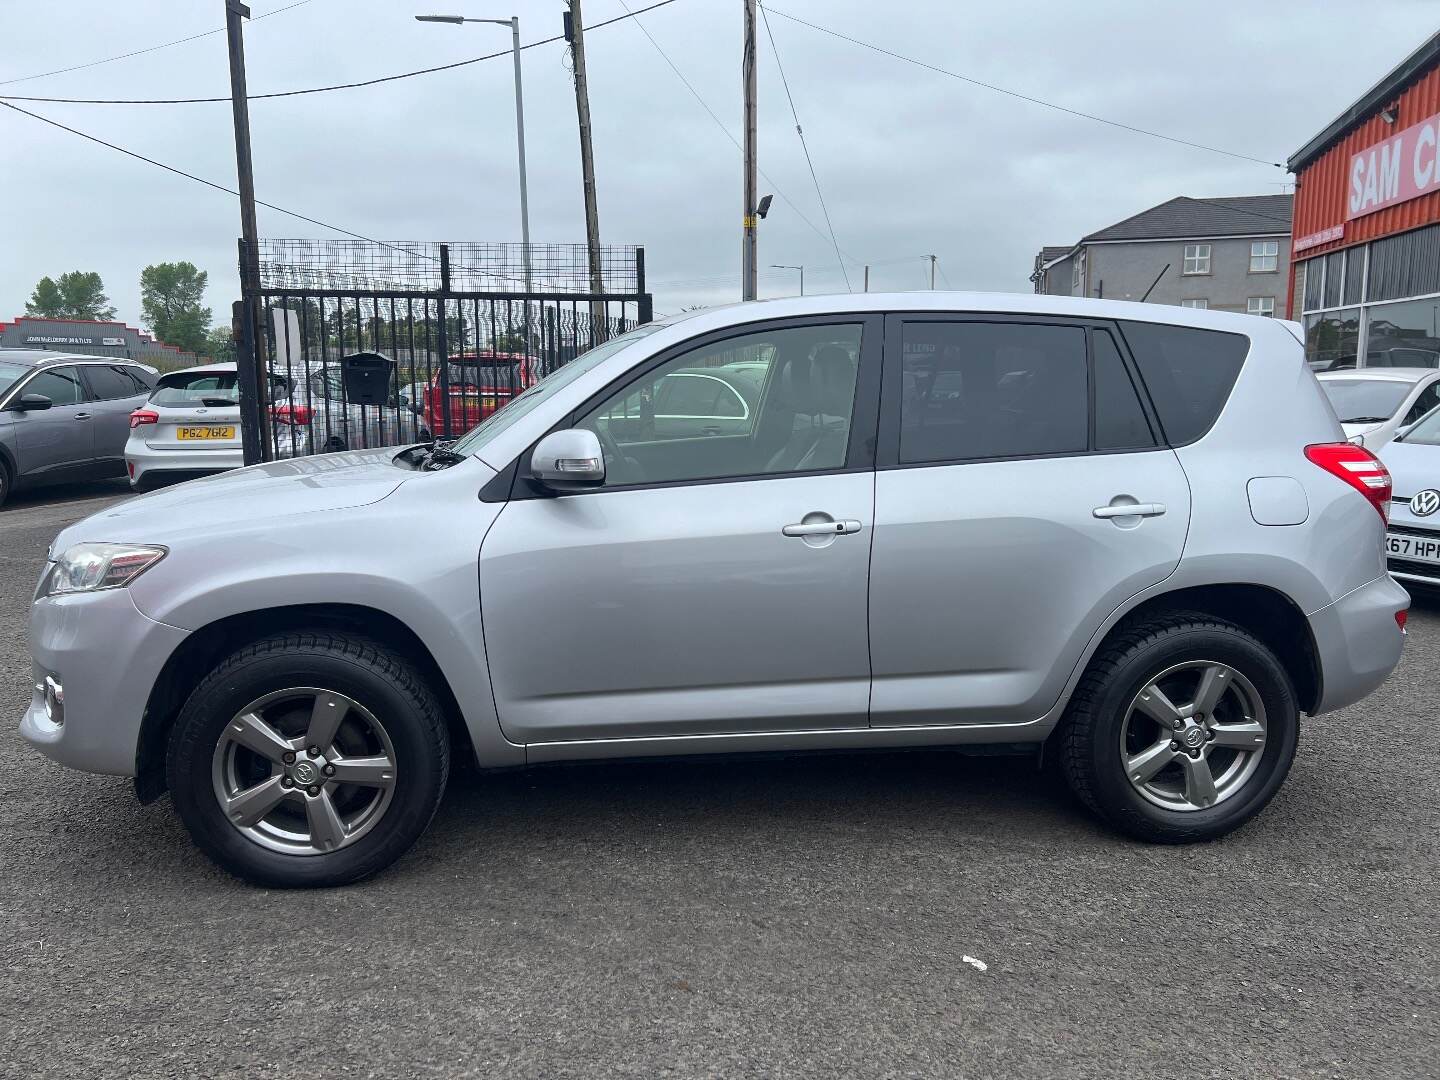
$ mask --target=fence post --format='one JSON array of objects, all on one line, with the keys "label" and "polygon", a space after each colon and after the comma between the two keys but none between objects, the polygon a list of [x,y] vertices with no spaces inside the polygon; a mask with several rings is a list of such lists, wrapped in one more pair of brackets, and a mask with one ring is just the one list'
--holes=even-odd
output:
[{"label": "fence post", "polygon": [[636,275],[638,299],[637,304],[637,322],[642,325],[653,320],[653,298],[646,292],[645,255],[644,246],[637,246],[636,251]]},{"label": "fence post", "polygon": [[254,274],[253,253],[249,251],[245,239],[239,239],[238,246],[242,299],[232,306],[232,335],[236,343],[238,387],[241,411],[242,460],[246,466],[260,463],[268,458],[264,420],[265,405],[261,390],[264,385],[258,310],[259,298],[259,283]]},{"label": "fence post", "polygon": [[447,299],[450,293],[449,247],[445,244],[440,244],[440,263],[441,285],[438,298],[439,320],[437,338],[440,368],[439,393],[441,417],[440,422],[441,431],[432,433],[436,438],[447,439],[452,438],[451,425],[451,401],[449,391],[449,364]]}]

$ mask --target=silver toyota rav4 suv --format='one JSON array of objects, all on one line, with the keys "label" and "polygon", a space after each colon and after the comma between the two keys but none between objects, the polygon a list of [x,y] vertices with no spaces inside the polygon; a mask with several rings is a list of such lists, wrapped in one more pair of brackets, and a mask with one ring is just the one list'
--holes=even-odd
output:
[{"label": "silver toyota rav4 suv", "polygon": [[[1349,444],[1303,358],[1298,327],[1283,321],[1149,305],[1023,295],[867,295],[755,303],[647,325],[575,359],[450,445],[360,451],[260,465],[125,502],[66,529],[55,541],[31,611],[34,693],[20,730],[43,754],[81,769],[133,777],[142,801],[168,791],[199,847],[236,875],[269,885],[338,885],[379,871],[415,843],[440,804],[453,753],[493,768],[590,758],[988,744],[1048,754],[1083,804],[1129,836],[1169,843],[1219,838],[1255,815],[1274,797],[1294,757],[1301,717],[1351,705],[1383,682],[1401,656],[1408,596],[1385,572],[1383,549],[1390,477],[1368,450]],[[754,404],[722,425],[657,425],[654,401],[667,373],[745,370]]]}]

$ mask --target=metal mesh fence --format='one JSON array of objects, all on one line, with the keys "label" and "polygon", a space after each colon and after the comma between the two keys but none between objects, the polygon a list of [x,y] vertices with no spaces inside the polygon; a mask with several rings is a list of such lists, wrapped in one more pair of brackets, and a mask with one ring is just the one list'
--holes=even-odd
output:
[{"label": "metal mesh fence", "polygon": [[488,292],[529,292],[636,296],[644,291],[643,249],[633,246],[603,245],[600,250],[600,289],[592,289],[585,244],[529,244],[529,271],[525,264],[525,244],[466,242],[442,244],[436,242],[268,239],[259,241],[260,288],[270,290],[340,290]]}]

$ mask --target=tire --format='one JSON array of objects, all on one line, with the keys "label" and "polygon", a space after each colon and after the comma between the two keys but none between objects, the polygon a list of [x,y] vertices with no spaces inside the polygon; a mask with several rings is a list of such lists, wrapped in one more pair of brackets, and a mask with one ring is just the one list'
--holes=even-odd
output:
[{"label": "tire", "polygon": [[3,507],[12,489],[12,480],[8,467],[4,461],[0,459],[0,507]]},{"label": "tire", "polygon": [[[175,807],[198,846],[228,872],[257,885],[286,888],[336,886],[358,881],[385,869],[407,851],[427,827],[439,806],[449,772],[450,746],[444,714],[432,690],[409,663],[366,638],[322,632],[300,632],[271,637],[238,649],[199,683],[182,708],[169,738],[166,772]],[[279,800],[258,821],[232,822],[221,799],[258,790]],[[307,748],[323,705],[338,705],[344,718],[314,759]],[[284,738],[289,758],[279,751],[272,735]]]},{"label": "tire", "polygon": [[[1203,613],[1183,612],[1150,618],[1118,633],[1094,656],[1071,701],[1058,736],[1059,764],[1072,792],[1086,806],[1119,831],[1144,841],[1175,844],[1213,840],[1228,834],[1258,814],[1274,796],[1291,767],[1298,739],[1299,711],[1291,679],[1272,651],[1244,629]],[[1155,715],[1171,716],[1195,709],[1205,695],[1199,682],[1207,677],[1224,686],[1212,716],[1196,724],[1203,711],[1179,721],[1184,727],[1169,734]],[[1145,762],[1164,763],[1148,782],[1138,780],[1150,770]],[[1239,747],[1264,740],[1260,750]],[[1191,675],[1195,680],[1189,697],[1184,696]],[[1206,772],[1212,777],[1208,789],[1202,780]],[[1186,740],[1201,742],[1193,751]]]}]

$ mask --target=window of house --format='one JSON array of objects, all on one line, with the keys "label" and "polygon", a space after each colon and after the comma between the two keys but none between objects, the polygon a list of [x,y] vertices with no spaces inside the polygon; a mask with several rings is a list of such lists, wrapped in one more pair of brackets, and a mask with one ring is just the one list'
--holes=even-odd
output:
[{"label": "window of house", "polygon": [[1085,267],[1085,254],[1083,251],[1072,260],[1072,272],[1071,291],[1072,295],[1083,295],[1084,291]]},{"label": "window of house", "polygon": [[1196,299],[1182,299],[1179,305],[1185,308],[1198,309],[1208,309],[1208,299],[1198,298]]},{"label": "window of house", "polygon": [[916,321],[905,323],[902,339],[902,372],[900,462],[909,464],[1086,452],[1088,441],[1088,394],[1085,332],[1080,327],[1010,323]]},{"label": "window of house", "polygon": [[1249,268],[1250,272],[1272,272],[1278,270],[1278,241],[1268,240],[1266,241],[1253,241],[1250,246],[1250,259]]},{"label": "window of house", "polygon": [[1185,245],[1183,256],[1183,274],[1189,275],[1206,274],[1210,273],[1211,251],[1211,245],[1207,244]]},{"label": "window of house", "polygon": [[1275,302],[1274,297],[1249,297],[1247,301],[1247,313],[1251,315],[1270,317],[1274,316]]}]

